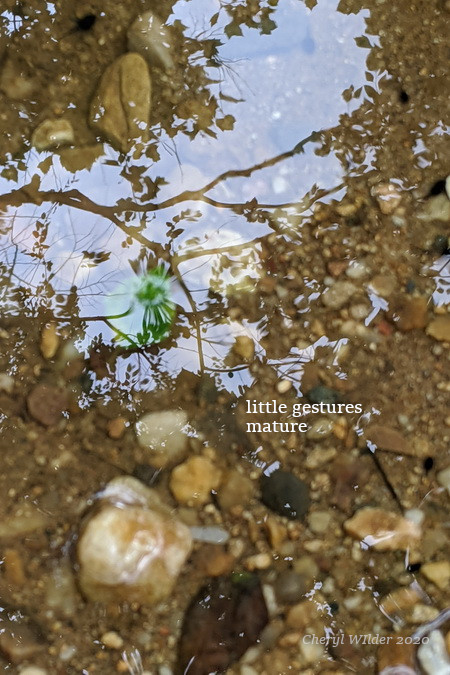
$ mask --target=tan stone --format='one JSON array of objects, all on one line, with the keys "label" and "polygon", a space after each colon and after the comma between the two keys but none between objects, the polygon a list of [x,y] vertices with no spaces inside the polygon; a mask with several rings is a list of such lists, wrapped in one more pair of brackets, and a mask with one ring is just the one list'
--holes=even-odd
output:
[{"label": "tan stone", "polygon": [[360,540],[364,545],[380,551],[397,550],[405,550],[419,543],[421,536],[421,529],[419,525],[395,513],[376,508],[365,507],[361,509],[350,519],[344,522],[344,529],[352,537]]},{"label": "tan stone", "polygon": [[102,77],[96,94],[91,104],[90,115],[90,124],[114,146],[124,153],[130,149],[133,140],[142,139],[145,143],[148,139],[148,132],[151,103],[151,81],[147,64],[143,57],[134,53],[128,53],[121,56],[108,67]]},{"label": "tan stone", "polygon": [[176,500],[180,503],[184,503],[193,502],[197,504],[203,504],[210,500],[211,491],[216,489],[220,484],[222,473],[209,459],[201,456],[193,456],[173,469],[170,479],[170,488]]},{"label": "tan stone", "polygon": [[435,339],[439,341],[443,341],[450,342],[450,313],[445,315],[439,316],[431,321],[429,325],[427,326],[426,333]]},{"label": "tan stone", "polygon": [[411,608],[423,598],[421,596],[414,588],[404,587],[395,590],[383,598],[380,603],[380,607],[385,614],[391,615],[403,610]]},{"label": "tan stone", "polygon": [[107,426],[107,432],[109,437],[113,439],[120,439],[123,435],[125,431],[127,424],[126,419],[119,417],[108,421]]},{"label": "tan stone", "polygon": [[428,303],[426,297],[420,297],[400,296],[393,302],[388,314],[390,318],[395,324],[399,330],[405,332],[416,329],[423,329],[427,324]]},{"label": "tan stone", "polygon": [[58,349],[59,343],[59,337],[57,333],[56,323],[51,322],[45,325],[41,332],[40,349],[42,356],[46,359],[52,359],[55,355]]},{"label": "tan stone", "polygon": [[406,438],[397,430],[387,426],[373,424],[366,428],[365,433],[365,438],[376,445],[379,449],[393,452],[397,454],[413,456],[416,454]]},{"label": "tan stone", "polygon": [[430,581],[444,591],[449,585],[450,579],[450,562],[446,560],[444,561],[439,561],[426,563],[422,565],[420,570],[423,575]]}]

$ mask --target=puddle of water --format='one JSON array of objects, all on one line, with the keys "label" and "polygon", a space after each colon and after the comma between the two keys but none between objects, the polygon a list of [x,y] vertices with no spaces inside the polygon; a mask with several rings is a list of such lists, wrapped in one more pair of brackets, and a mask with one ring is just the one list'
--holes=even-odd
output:
[{"label": "puddle of water", "polygon": [[[85,349],[100,332],[104,340],[112,340],[113,334],[105,322],[88,318],[106,316],[105,299],[121,284],[128,285],[134,276],[131,261],[139,259],[142,269],[158,262],[161,255],[177,270],[173,296],[181,309],[179,322],[192,337],[178,337],[165,364],[173,376],[184,367],[196,372],[200,368],[226,369],[223,363],[236,334],[249,332],[258,342],[262,333],[256,322],[237,327],[223,315],[233,293],[254,293],[262,270],[261,243],[272,231],[281,231],[286,237],[300,237],[299,214],[307,214],[317,191],[339,189],[344,171],[334,155],[319,157],[313,152],[320,144],[313,138],[305,145],[304,154],[282,155],[313,132],[337,124],[341,112],[349,112],[355,103],[345,103],[341,92],[351,86],[357,89],[365,82],[365,53],[354,41],[364,33],[367,9],[351,16],[336,12],[336,3],[327,0],[310,12],[300,2],[288,1],[272,14],[277,27],[268,36],[247,28],[218,48],[220,67],[206,68],[207,75],[219,82],[210,85],[211,94],[220,100],[220,117],[229,120],[234,128],[213,138],[202,133],[191,139],[178,133],[173,141],[162,132],[159,148],[161,160],[149,163],[127,157],[125,164],[109,146],[91,168],[73,173],[63,168],[58,156],[31,150],[17,166],[17,176],[13,181],[0,178],[0,189],[4,194],[30,184],[42,203],[8,207],[3,213],[2,264],[12,284],[27,290],[29,303],[47,305],[58,317],[68,320],[66,299],[76,287],[77,315],[86,318],[86,335],[80,346]],[[217,10],[216,3],[199,3],[194,10],[190,2],[176,3],[169,23],[182,20],[187,38],[195,36]],[[151,211],[139,212],[145,180],[157,181],[158,176],[165,177]],[[210,191],[201,190],[224,172],[249,168],[281,155],[280,159],[252,172],[220,180]],[[208,37],[220,34],[229,18],[224,11]],[[199,329],[194,314],[207,311],[209,316]],[[51,196],[64,191],[66,204],[59,204]],[[110,208],[119,203],[127,209],[116,216]],[[255,207],[266,212],[253,220],[249,215]],[[14,304],[4,299],[4,311],[14,311]],[[202,191],[201,195],[176,196],[188,191]],[[197,355],[201,340],[203,355]],[[241,372],[238,383],[245,382]]]}]

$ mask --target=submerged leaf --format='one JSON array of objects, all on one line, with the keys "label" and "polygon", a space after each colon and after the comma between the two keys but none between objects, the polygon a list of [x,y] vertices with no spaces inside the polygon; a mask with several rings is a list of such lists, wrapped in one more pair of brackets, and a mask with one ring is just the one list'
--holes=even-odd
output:
[{"label": "submerged leaf", "polygon": [[179,648],[178,675],[206,675],[224,673],[228,667],[242,656],[250,646],[256,643],[262,630],[268,622],[268,613],[258,577],[252,574],[247,573],[216,579],[204,586],[190,604],[185,616]]}]

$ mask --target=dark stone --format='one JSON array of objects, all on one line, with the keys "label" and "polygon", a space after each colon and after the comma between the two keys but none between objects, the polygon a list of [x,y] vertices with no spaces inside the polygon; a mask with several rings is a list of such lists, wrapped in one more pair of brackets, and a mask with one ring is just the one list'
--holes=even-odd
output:
[{"label": "dark stone", "polygon": [[275,594],[278,602],[287,604],[299,602],[307,590],[305,577],[292,570],[287,570],[280,573],[275,582],[274,585]]},{"label": "dark stone", "polygon": [[337,403],[341,402],[342,398],[339,392],[328,387],[323,385],[317,385],[307,392],[306,395],[307,399],[312,403],[319,403],[330,404]]},{"label": "dark stone", "polygon": [[449,240],[447,236],[442,234],[438,234],[434,239],[431,245],[431,252],[439,255],[443,255],[449,252]]},{"label": "dark stone", "polygon": [[261,500],[267,507],[279,515],[284,516],[290,519],[302,519],[307,512],[310,504],[309,495],[309,489],[307,485],[291,473],[281,470],[277,470],[268,475],[261,476]]},{"label": "dark stone", "polygon": [[239,660],[249,647],[256,643],[262,630],[268,622],[268,614],[259,579],[256,575],[245,573],[215,579],[200,589],[188,608],[186,612],[181,633],[177,671],[177,675],[207,675],[225,672],[231,664]]},{"label": "dark stone", "polygon": [[91,29],[93,26],[96,20],[96,16],[93,14],[86,14],[86,15],[76,20],[77,28],[77,30],[83,31],[87,31]]}]

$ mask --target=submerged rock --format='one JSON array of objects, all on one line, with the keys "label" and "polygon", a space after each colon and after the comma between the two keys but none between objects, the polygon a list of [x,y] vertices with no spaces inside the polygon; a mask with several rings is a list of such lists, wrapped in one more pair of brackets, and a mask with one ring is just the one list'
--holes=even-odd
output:
[{"label": "submerged rock", "polygon": [[65,145],[72,145],[75,140],[74,131],[72,125],[68,120],[60,119],[49,119],[42,122],[34,131],[31,141],[33,146],[40,151],[50,150]]},{"label": "submerged rock", "polygon": [[170,479],[170,488],[174,496],[178,503],[185,503],[204,504],[210,499],[211,491],[217,489],[221,481],[222,473],[208,458],[200,456],[194,456],[173,469]]},{"label": "submerged rock", "polygon": [[361,540],[362,544],[367,548],[371,547],[376,550],[382,551],[405,550],[419,543],[421,536],[421,529],[418,524],[395,513],[378,508],[365,507],[358,510],[352,518],[344,522],[344,529],[353,538]]},{"label": "submerged rock", "polygon": [[125,153],[130,150],[133,141],[140,139],[145,143],[149,136],[148,130],[151,106],[151,82],[148,67],[145,61],[139,54],[129,53],[120,57],[109,66],[103,74],[96,94],[91,104],[89,121],[92,127],[116,148]]},{"label": "submerged rock", "polygon": [[183,565],[191,550],[192,538],[189,529],[180,521],[161,503],[157,494],[134,478],[125,477],[112,480],[100,496],[99,508],[90,517],[81,533],[77,547],[77,555],[79,566],[79,585],[84,595],[91,601],[155,603],[169,596]]},{"label": "submerged rock", "polygon": [[308,485],[289,472],[281,470],[277,470],[268,475],[261,476],[261,498],[263,503],[274,512],[291,519],[302,519],[307,512],[310,505]]},{"label": "submerged rock", "polygon": [[148,413],[142,416],[136,424],[136,433],[138,442],[140,446],[149,450],[149,462],[154,466],[158,468],[162,467],[181,458],[186,449],[188,438],[183,428],[188,424],[187,413],[182,410],[169,410],[164,411]]},{"label": "submerged rock", "polygon": [[164,26],[158,17],[150,10],[137,17],[131,25],[127,33],[129,50],[140,54],[150,65],[154,65],[166,69],[173,68],[174,64],[171,52],[172,48],[172,40],[169,29]]}]

